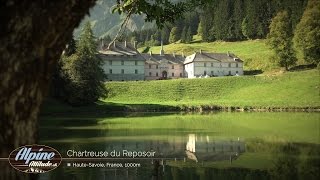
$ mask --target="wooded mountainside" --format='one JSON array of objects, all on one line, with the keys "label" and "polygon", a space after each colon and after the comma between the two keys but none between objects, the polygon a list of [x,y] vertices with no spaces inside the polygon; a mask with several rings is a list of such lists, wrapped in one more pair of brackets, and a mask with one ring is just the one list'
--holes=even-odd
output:
[{"label": "wooded mountainside", "polygon": [[[160,45],[161,39],[164,44],[172,43],[175,40],[180,40],[188,44],[192,39],[192,35],[198,34],[202,36],[202,40],[209,42],[217,40],[234,41],[249,39],[255,39],[266,38],[269,31],[269,26],[273,17],[279,12],[285,10],[288,12],[290,18],[289,20],[293,28],[298,24],[300,19],[307,4],[307,0],[220,0],[212,0],[203,7],[200,7],[184,14],[185,16],[173,23],[167,23],[161,30],[156,27],[155,23],[145,22],[143,15],[133,15],[128,22],[125,33],[120,39],[125,39],[129,41],[137,41],[140,46],[149,46]],[[76,38],[77,38],[86,21],[90,21],[92,26],[93,33],[99,38],[112,38],[116,33],[126,15],[120,15],[116,13],[112,14],[112,9],[115,2],[106,0],[98,0],[96,4],[90,11],[90,15],[84,19],[79,27],[74,32]],[[173,36],[170,40],[170,35]]]},{"label": "wooded mountainside", "polygon": [[236,41],[248,39],[258,39],[265,38],[269,32],[269,26],[273,17],[280,11],[287,11],[290,18],[288,19],[293,29],[294,29],[299,22],[302,15],[307,4],[307,0],[255,0],[213,0],[208,4],[184,15],[184,17],[171,24],[166,24],[163,29],[159,30],[156,28],[137,31],[127,35],[126,39],[138,41],[141,45],[150,46],[159,45],[161,40],[162,40],[164,44],[172,43],[171,39],[181,40],[182,42],[189,43],[188,38],[193,35],[197,34],[201,35],[203,41],[211,42],[217,40],[232,41]]}]

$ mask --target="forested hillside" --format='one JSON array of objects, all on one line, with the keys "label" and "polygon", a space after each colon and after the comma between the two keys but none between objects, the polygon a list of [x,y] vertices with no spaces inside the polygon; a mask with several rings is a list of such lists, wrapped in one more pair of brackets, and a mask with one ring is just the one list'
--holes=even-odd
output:
[{"label": "forested hillside", "polygon": [[[131,17],[127,25],[125,33],[121,38],[130,41],[137,41],[139,46],[153,46],[160,45],[161,40],[165,44],[173,43],[180,40],[184,43],[192,43],[192,35],[201,35],[203,41],[210,42],[217,40],[230,41],[236,41],[250,39],[257,39],[266,38],[269,31],[269,26],[273,17],[280,11],[286,10],[289,14],[291,26],[294,28],[299,22],[307,3],[307,0],[219,0],[212,0],[203,7],[199,7],[184,14],[182,18],[173,23],[167,23],[162,29],[158,29],[154,23],[144,22],[144,17],[139,15],[135,15]],[[86,21],[90,21],[95,36],[100,38],[109,36],[112,38],[116,33],[126,15],[120,15],[116,13],[112,13],[113,6],[116,2],[105,0],[98,0],[96,4],[90,11],[90,15],[85,18],[80,25],[74,32],[76,39],[79,35],[79,33]]]},{"label": "forested hillside", "polygon": [[258,39],[265,38],[269,32],[269,28],[272,18],[279,12],[284,10],[288,12],[289,20],[293,30],[299,22],[308,1],[306,0],[254,0],[215,0],[210,3],[191,12],[186,13],[183,18],[179,19],[174,24],[166,24],[163,29],[159,30],[157,28],[151,29],[145,29],[141,31],[136,31],[128,36],[127,39],[135,40],[139,42],[141,46],[152,46],[159,45],[162,39],[164,44],[172,43],[179,40],[184,43],[190,43],[192,40],[192,36],[197,34],[201,35],[203,41],[211,42],[216,40],[231,41],[236,41],[250,39]]}]

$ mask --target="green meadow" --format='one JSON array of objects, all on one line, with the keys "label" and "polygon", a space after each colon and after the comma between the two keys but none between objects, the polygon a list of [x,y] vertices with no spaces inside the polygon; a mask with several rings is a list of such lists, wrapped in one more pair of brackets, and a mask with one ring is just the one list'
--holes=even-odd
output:
[{"label": "green meadow", "polygon": [[181,107],[190,106],[205,106],[238,107],[253,107],[270,108],[274,107],[283,108],[320,108],[320,99],[319,92],[320,88],[319,77],[319,70],[314,69],[312,70],[290,72],[274,75],[251,76],[229,77],[220,77],[197,79],[185,79],[154,81],[124,82],[111,82],[105,83],[109,92],[107,97],[103,101],[109,103],[129,105],[164,105]]}]

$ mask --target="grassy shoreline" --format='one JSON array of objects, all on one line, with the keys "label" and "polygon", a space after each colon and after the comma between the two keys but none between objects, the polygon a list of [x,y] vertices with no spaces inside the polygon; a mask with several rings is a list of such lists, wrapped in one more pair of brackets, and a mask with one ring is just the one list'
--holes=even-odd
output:
[{"label": "grassy shoreline", "polygon": [[293,111],[306,112],[320,112],[320,94],[319,69],[290,72],[274,75],[251,76],[233,77],[219,77],[203,79],[183,79],[158,81],[120,82],[111,82],[105,83],[109,92],[108,97],[94,104],[83,107],[72,107],[52,99],[46,100],[40,113],[45,114],[67,113],[102,114],[117,112],[179,112],[230,111],[242,111],[283,112]]},{"label": "grassy shoreline", "polygon": [[111,82],[106,84],[109,92],[108,97],[102,100],[106,103],[113,103],[122,106],[125,111],[153,111],[157,112],[166,111],[271,111],[315,111],[320,112],[320,100],[319,91],[320,87],[319,78],[319,70],[315,69],[296,72],[291,72],[275,75],[231,77],[224,77],[201,79],[182,79],[163,81],[118,82]]}]

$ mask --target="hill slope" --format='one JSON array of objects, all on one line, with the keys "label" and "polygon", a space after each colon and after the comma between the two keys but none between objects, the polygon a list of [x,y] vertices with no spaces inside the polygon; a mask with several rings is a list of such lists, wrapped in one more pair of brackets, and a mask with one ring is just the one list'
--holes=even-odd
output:
[{"label": "hill slope", "polygon": [[219,77],[203,79],[184,79],[161,81],[118,82],[108,82],[106,85],[109,91],[108,97],[104,101],[109,102],[127,104],[154,104],[180,106],[184,105],[189,106],[207,105],[226,106],[247,107],[245,106],[258,107],[320,107],[319,84],[319,70],[308,70],[299,72],[290,72],[274,76],[253,76],[231,77]]},{"label": "hill slope", "polygon": [[[85,23],[85,22],[90,21],[91,23],[93,32],[96,37],[101,37],[106,36],[108,35],[113,36],[116,34],[120,27],[122,22],[125,17],[124,16],[117,13],[112,14],[112,8],[114,4],[115,6],[115,1],[105,0],[98,0],[95,5],[91,10],[90,8],[89,16],[86,16],[82,21],[78,28],[74,30],[74,34],[76,38],[78,37]],[[130,19],[127,25],[127,29],[130,33],[131,32],[135,30],[141,30],[141,29],[153,27],[154,23],[145,23],[144,21],[144,17],[141,15],[133,15]]]},{"label": "hill slope", "polygon": [[[265,44],[266,40],[252,40],[236,42],[211,42],[209,43],[205,42],[201,42],[196,36],[196,40],[190,44],[179,43],[175,43],[164,46],[165,53],[172,53],[188,55],[192,54],[196,51],[202,50],[208,52],[218,52],[223,53],[223,52],[227,53],[229,51],[235,54],[243,60],[245,64],[244,69],[247,70],[261,70],[265,71],[277,68],[276,65],[272,60],[272,50]],[[159,53],[161,46],[155,46],[157,47],[145,48],[140,48],[139,51],[149,52],[151,51],[156,54]]]}]

